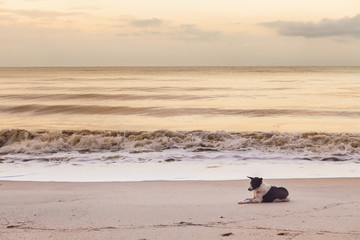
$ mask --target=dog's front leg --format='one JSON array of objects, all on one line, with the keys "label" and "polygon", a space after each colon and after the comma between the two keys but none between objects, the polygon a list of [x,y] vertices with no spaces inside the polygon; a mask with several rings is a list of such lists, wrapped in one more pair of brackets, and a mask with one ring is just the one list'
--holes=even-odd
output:
[{"label": "dog's front leg", "polygon": [[238,204],[242,204],[253,203],[260,203],[261,201],[261,199],[255,198],[246,198],[245,200],[238,202]]},{"label": "dog's front leg", "polygon": [[242,204],[251,203],[253,199],[249,198],[246,199],[242,201],[238,202],[238,204]]}]

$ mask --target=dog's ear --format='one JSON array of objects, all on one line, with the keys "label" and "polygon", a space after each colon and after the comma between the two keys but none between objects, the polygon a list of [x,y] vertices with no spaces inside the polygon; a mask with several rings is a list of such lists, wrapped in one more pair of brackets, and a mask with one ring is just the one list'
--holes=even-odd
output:
[{"label": "dog's ear", "polygon": [[252,180],[253,178],[249,176],[246,177]]}]

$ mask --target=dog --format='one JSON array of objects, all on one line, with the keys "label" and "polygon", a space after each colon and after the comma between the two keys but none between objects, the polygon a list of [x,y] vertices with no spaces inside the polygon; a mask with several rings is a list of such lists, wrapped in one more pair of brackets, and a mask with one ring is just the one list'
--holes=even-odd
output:
[{"label": "dog", "polygon": [[248,198],[243,201],[239,202],[238,204],[252,203],[271,202],[285,202],[289,201],[289,197],[288,199],[289,194],[287,189],[283,187],[281,187],[271,186],[263,182],[263,179],[258,177],[247,177],[251,180],[250,185],[248,189],[249,191],[253,191],[254,197],[252,198]]}]

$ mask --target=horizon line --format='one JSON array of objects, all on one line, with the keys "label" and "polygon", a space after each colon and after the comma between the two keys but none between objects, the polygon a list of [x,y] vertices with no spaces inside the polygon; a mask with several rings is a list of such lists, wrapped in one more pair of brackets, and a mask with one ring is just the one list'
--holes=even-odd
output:
[{"label": "horizon line", "polygon": [[176,67],[183,68],[189,68],[196,67],[194,68],[222,67],[226,68],[227,67],[255,67],[259,68],[264,67],[280,67],[278,68],[287,67],[341,67],[360,67],[360,65],[103,65],[105,66],[97,65],[84,65],[68,66],[64,65],[62,66],[0,66],[0,68],[135,68],[137,67],[142,68],[140,67],[147,68],[178,68]]}]

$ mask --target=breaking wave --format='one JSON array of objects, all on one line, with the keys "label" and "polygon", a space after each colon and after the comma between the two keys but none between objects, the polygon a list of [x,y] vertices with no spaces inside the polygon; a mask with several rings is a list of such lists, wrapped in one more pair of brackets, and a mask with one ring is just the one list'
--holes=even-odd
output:
[{"label": "breaking wave", "polygon": [[192,151],[245,151],[258,150],[264,152],[307,153],[317,154],[324,153],[330,157],[322,160],[336,161],[340,159],[353,159],[360,160],[360,134],[342,133],[321,133],[317,132],[295,133],[265,132],[244,132],[236,133],[221,131],[214,132],[206,131],[168,131],[164,130],[156,131],[94,131],[88,130],[32,131],[16,129],[5,129],[0,131],[0,154],[4,155],[7,154],[19,153],[34,154],[64,152],[79,151],[77,152],[125,151],[130,153],[145,152],[153,152],[162,151],[168,149],[184,149]]},{"label": "breaking wave", "polygon": [[327,116],[331,117],[340,116],[354,118],[360,117],[360,111],[330,110],[289,109],[232,109],[210,108],[170,108],[153,106],[149,107],[112,106],[92,105],[55,105],[33,104],[22,105],[10,106],[6,105],[0,106],[0,111],[4,113],[16,114],[23,113],[28,113],[34,115],[70,114],[92,115],[101,113],[103,115],[140,115],[156,117],[184,116],[199,115],[214,116],[212,115],[231,116],[265,117],[282,116]]}]

